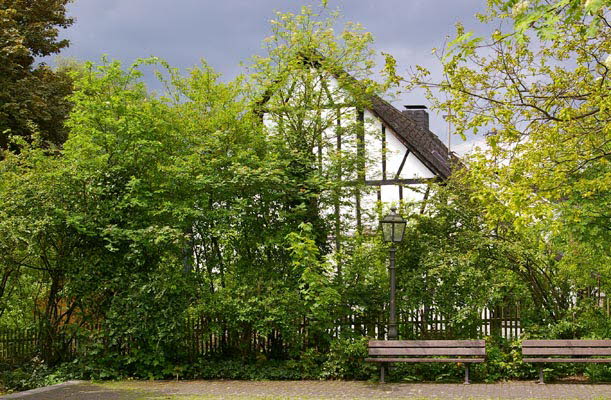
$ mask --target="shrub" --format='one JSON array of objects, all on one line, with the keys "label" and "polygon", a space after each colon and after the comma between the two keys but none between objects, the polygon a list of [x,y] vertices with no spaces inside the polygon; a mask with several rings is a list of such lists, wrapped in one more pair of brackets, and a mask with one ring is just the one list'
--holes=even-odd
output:
[{"label": "shrub", "polygon": [[364,360],[367,356],[367,343],[369,339],[365,337],[360,338],[336,339],[332,341],[326,361],[322,364],[322,372],[320,376],[323,379],[369,379],[375,375],[376,367],[370,363],[365,363]]},{"label": "shrub", "polygon": [[10,392],[27,390],[39,387],[56,384],[72,378],[64,367],[50,368],[37,356],[26,362],[15,365],[8,364],[0,365],[0,392]]}]

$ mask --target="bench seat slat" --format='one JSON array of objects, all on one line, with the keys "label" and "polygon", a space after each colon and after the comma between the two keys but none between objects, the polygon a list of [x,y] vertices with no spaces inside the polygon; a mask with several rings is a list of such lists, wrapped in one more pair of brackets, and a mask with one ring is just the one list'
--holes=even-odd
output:
[{"label": "bench seat slat", "polygon": [[571,363],[611,363],[611,358],[605,358],[601,359],[593,358],[524,358],[522,362],[533,363],[550,363],[554,362]]},{"label": "bench seat slat", "polygon": [[369,348],[375,347],[390,348],[388,347],[409,348],[436,347],[450,348],[485,347],[485,340],[370,340],[368,346]]},{"label": "bench seat slat", "polygon": [[380,347],[376,348],[369,348],[369,355],[372,356],[485,356],[485,348],[440,348],[436,347],[432,348],[385,348]]},{"label": "bench seat slat", "polygon": [[446,362],[469,363],[482,363],[486,360],[483,358],[401,358],[385,357],[383,358],[366,358],[365,361],[368,362],[425,362],[429,363],[440,362]]},{"label": "bench seat slat", "polygon": [[588,348],[597,347],[611,347],[611,340],[523,340],[522,345],[523,348],[534,347],[568,347],[575,348],[584,347]]},{"label": "bench seat slat", "polygon": [[543,356],[548,355],[552,356],[556,355],[561,356],[611,356],[611,347],[605,348],[597,347],[599,348],[576,347],[572,348],[568,347],[560,347],[556,348],[548,347],[526,347],[522,349],[523,355],[534,356]]}]

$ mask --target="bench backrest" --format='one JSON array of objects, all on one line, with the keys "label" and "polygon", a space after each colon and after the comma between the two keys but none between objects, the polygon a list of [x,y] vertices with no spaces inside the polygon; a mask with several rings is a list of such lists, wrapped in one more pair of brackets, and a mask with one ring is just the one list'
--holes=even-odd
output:
[{"label": "bench backrest", "polygon": [[529,356],[611,356],[611,340],[524,340],[522,343],[522,354]]},{"label": "bench backrest", "polygon": [[369,356],[485,356],[485,340],[394,340],[390,341],[376,340],[369,340]]}]

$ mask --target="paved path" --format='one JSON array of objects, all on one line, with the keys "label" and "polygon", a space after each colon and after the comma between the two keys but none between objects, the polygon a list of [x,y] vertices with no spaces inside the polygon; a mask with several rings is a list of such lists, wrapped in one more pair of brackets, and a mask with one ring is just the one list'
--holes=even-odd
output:
[{"label": "paved path", "polygon": [[56,385],[8,395],[0,396],[0,399],[46,400],[136,400],[142,398],[143,393],[136,390],[117,390],[85,382],[80,382],[74,381]]},{"label": "paved path", "polygon": [[20,397],[26,400],[58,400],[62,399],[97,400],[176,399],[186,396],[191,400],[200,395],[208,399],[238,399],[264,397],[268,399],[286,398],[315,399],[327,398],[344,399],[409,398],[466,399],[611,399],[611,384],[553,384],[539,385],[533,382],[517,382],[490,384],[429,384],[425,383],[403,384],[378,384],[363,382],[325,381],[182,381],[180,382],[125,382],[97,385],[89,383],[81,383]]}]

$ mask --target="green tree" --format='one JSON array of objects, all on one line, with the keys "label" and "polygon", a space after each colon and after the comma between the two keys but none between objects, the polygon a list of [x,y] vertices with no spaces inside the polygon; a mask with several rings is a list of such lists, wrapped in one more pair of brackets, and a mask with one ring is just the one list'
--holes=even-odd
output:
[{"label": "green tree", "polygon": [[44,64],[36,64],[36,58],[55,54],[68,45],[68,40],[58,40],[59,28],[65,28],[71,25],[73,20],[66,16],[66,6],[69,0],[45,0],[37,1],[15,0],[1,0],[0,5],[0,102],[0,149],[14,148],[19,145],[11,145],[11,136],[19,137],[42,146],[60,145],[66,140],[67,132],[63,125],[71,106],[66,97],[72,91],[72,82],[68,74],[63,71],[55,71]]},{"label": "green tree", "polygon": [[[359,307],[360,300],[352,296],[357,291],[363,292],[358,279],[364,275],[372,275],[367,266],[360,265],[351,272],[353,261],[363,256],[363,213],[360,201],[368,189],[364,185],[364,170],[369,158],[365,151],[364,109],[369,106],[371,94],[382,94],[387,86],[370,79],[374,74],[372,35],[356,23],[347,23],[340,32],[336,30],[339,14],[328,10],[323,3],[323,8],[303,7],[300,13],[278,13],[272,21],[272,35],[264,41],[266,52],[263,56],[254,58],[248,88],[255,112],[260,115],[271,152],[282,158],[285,177],[284,197],[276,206],[283,218],[277,222],[285,229],[283,236],[289,240],[291,252],[283,255],[283,268],[290,267],[290,279],[280,273],[278,286],[283,287],[289,282],[288,293],[295,294],[295,288],[306,284],[307,290],[299,289],[300,296],[294,298],[292,307],[296,311],[285,314],[290,317],[275,326],[295,327],[303,322],[311,331],[313,340],[321,349],[328,345],[328,336],[321,333],[329,329],[332,315],[336,316],[336,323]],[[344,290],[344,276],[354,283],[352,292]],[[282,334],[296,336],[293,328],[282,330]],[[332,291],[321,290],[323,281],[331,285]],[[297,238],[303,241],[307,248],[294,245]],[[280,258],[276,258],[276,265],[267,271],[277,270]],[[378,279],[366,285],[379,285]],[[366,307],[377,311],[380,305]],[[306,236],[303,226],[309,227]],[[339,298],[331,294],[338,291]]]},{"label": "green tree", "polygon": [[546,275],[560,275],[570,278],[574,292],[591,293],[598,277],[603,276],[604,291],[608,291],[610,257],[611,185],[611,98],[610,94],[611,46],[610,3],[606,1],[489,1],[488,11],[481,20],[500,25],[489,37],[474,37],[459,24],[456,38],[450,42],[442,57],[446,79],[437,83],[430,82],[424,69],[412,77],[411,84],[439,89],[449,95],[447,101],[434,100],[440,109],[449,110],[457,133],[491,131],[485,138],[485,150],[470,156],[463,177],[475,190],[474,195],[486,204],[485,211],[489,225],[510,228],[535,239],[539,244],[540,252],[562,260],[552,269],[546,269]]},{"label": "green tree", "polygon": [[[384,86],[371,79],[374,73],[373,51],[371,47],[373,36],[358,24],[348,22],[339,33],[334,30],[340,15],[323,7],[318,13],[311,7],[303,7],[300,14],[280,13],[271,21],[273,34],[264,41],[267,54],[253,59],[250,91],[255,101],[256,111],[260,112],[278,152],[291,155],[292,159],[290,166],[297,180],[308,184],[302,194],[309,199],[302,203],[317,236],[317,246],[327,246],[328,227],[335,226],[332,233],[336,240],[335,251],[340,252],[342,234],[356,227],[361,232],[360,221],[353,227],[355,218],[345,218],[339,209],[355,207],[366,188],[358,184],[363,181],[366,161],[362,113],[369,103],[371,94],[382,94]],[[320,212],[325,209],[334,209],[324,222]],[[360,212],[358,204],[354,213]]]},{"label": "green tree", "polygon": [[[546,324],[561,319],[570,303],[570,287],[565,277],[556,275],[558,261],[553,253],[542,251],[540,247],[542,240],[530,232],[518,232],[510,226],[490,225],[486,217],[487,204],[476,196],[477,190],[464,183],[462,177],[456,175],[442,186],[435,188],[424,213],[413,213],[402,244],[398,252],[399,292],[404,300],[403,306],[407,313],[421,307],[427,318],[427,309],[444,316],[448,325],[444,334],[448,337],[476,337],[481,323],[481,311],[486,308],[493,310],[498,307],[521,307],[521,328],[528,331],[533,325]],[[422,326],[422,333],[426,335],[426,326]]]},{"label": "green tree", "polygon": [[[191,186],[198,179],[194,169],[200,162],[199,155],[210,149],[205,144],[207,128],[214,129],[211,125],[202,125],[194,132],[191,118],[179,118],[182,112],[198,113],[220,98],[205,98],[211,102],[194,107],[190,104],[174,108],[173,98],[157,98],[150,95],[141,81],[137,63],[125,72],[117,62],[94,67],[91,63],[84,67],[76,84],[77,89],[71,98],[74,108],[68,122],[72,136],[57,154],[26,145],[20,153],[8,152],[2,164],[0,213],[3,217],[0,229],[1,244],[4,251],[0,263],[4,275],[10,279],[9,293],[22,280],[34,280],[38,288],[29,294],[35,322],[46,335],[48,348],[44,357],[52,363],[61,358],[64,335],[76,333],[72,328],[105,324],[104,332],[116,346],[124,346],[128,337],[144,350],[132,362],[141,366],[167,356],[162,349],[149,347],[160,342],[170,345],[178,331],[173,324],[181,323],[188,304],[184,270],[185,255],[197,194]],[[214,78],[205,67],[200,74],[210,87]],[[9,292],[5,291],[0,308],[5,310]],[[142,304],[142,308],[129,309],[131,303]],[[161,317],[167,324],[157,324]],[[143,298],[156,300],[148,304]]]},{"label": "green tree", "polygon": [[[190,70],[186,77],[157,59],[141,60],[126,68],[115,62],[89,63],[74,70],[75,90],[69,100],[74,105],[66,125],[71,133],[62,148],[53,152],[25,143],[20,152],[8,152],[0,167],[0,272],[9,277],[8,290],[0,298],[0,311],[28,302],[29,324],[40,326],[46,334],[50,362],[59,361],[65,336],[93,330],[92,347],[85,356],[83,370],[94,376],[126,374],[144,377],[168,376],[177,362],[185,359],[181,339],[186,318],[205,316],[208,332],[221,342],[219,347],[225,357],[282,359],[303,356],[305,348],[323,359],[332,345],[330,331],[340,323],[344,344],[363,334],[375,335],[377,319],[385,307],[387,288],[384,245],[361,234],[353,208],[345,211],[366,188],[360,182],[366,160],[363,150],[363,111],[371,93],[382,93],[387,86],[372,81],[371,36],[354,23],[338,34],[332,28],[336,19],[318,21],[322,17],[306,7],[301,14],[278,14],[267,56],[255,59],[249,75],[224,83],[207,64]],[[152,94],[142,82],[141,65],[154,66],[165,89],[162,95]],[[367,319],[366,328],[351,328],[353,318]],[[254,333],[266,339],[264,344],[251,341]],[[329,238],[340,244],[332,254]],[[24,293],[16,289],[20,283],[31,291]],[[342,134],[341,147],[331,140]],[[323,86],[327,80],[335,80],[336,85]]]}]

